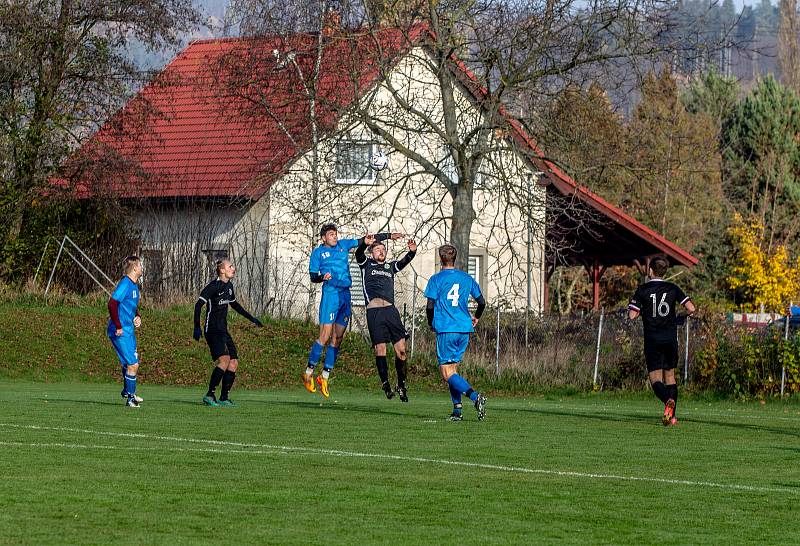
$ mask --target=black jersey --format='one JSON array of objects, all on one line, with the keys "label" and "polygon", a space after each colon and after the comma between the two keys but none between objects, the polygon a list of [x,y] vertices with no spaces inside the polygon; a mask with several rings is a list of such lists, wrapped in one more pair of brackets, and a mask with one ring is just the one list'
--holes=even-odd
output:
[{"label": "black jersey", "polygon": [[362,243],[356,250],[356,257],[362,276],[362,288],[367,305],[373,298],[380,298],[394,305],[394,275],[400,271],[415,257],[415,251],[410,251],[400,260],[380,263],[371,258],[366,257],[363,250],[367,247]]},{"label": "black jersey", "polygon": [[235,302],[235,295],[232,281],[224,282],[216,278],[208,284],[200,293],[199,300],[203,302],[207,305],[207,310],[203,328],[206,333],[211,332],[227,332],[227,320],[228,304]]},{"label": "black jersey", "polygon": [[644,337],[646,341],[659,342],[675,341],[677,334],[676,310],[677,304],[684,304],[691,299],[675,284],[659,279],[652,279],[638,287],[627,308],[640,312],[643,322]]}]

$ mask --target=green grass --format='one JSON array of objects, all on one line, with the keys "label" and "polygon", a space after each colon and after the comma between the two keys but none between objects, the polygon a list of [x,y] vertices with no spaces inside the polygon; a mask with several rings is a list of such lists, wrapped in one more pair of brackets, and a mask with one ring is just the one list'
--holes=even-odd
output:
[{"label": "green grass", "polygon": [[748,404],[689,399],[679,406],[680,426],[664,429],[656,400],[604,395],[577,397],[490,398],[486,422],[478,422],[468,406],[464,423],[445,422],[450,405],[447,393],[413,393],[409,404],[386,400],[374,389],[335,388],[330,402],[300,389],[235,391],[236,409],[205,408],[198,403],[203,389],[142,384],[143,408],[124,408],[116,384],[63,382],[50,384],[4,380],[0,392],[0,446],[4,452],[0,487],[0,543],[55,544],[384,544],[683,543],[797,543],[796,508],[800,499],[800,473],[796,470],[800,443],[800,408],[792,404]]}]

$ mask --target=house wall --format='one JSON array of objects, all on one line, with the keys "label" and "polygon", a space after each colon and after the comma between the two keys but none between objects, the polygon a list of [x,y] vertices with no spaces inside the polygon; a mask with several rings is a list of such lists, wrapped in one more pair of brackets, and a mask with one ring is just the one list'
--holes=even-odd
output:
[{"label": "house wall", "polygon": [[[315,154],[312,150],[294,163],[286,176],[272,186],[268,195],[251,207],[239,223],[263,224],[268,217],[269,296],[282,313],[297,315],[307,314],[315,319],[319,291],[310,286],[307,271],[310,250],[319,243],[318,228],[329,220],[340,226],[340,237],[359,237],[368,232],[401,231],[414,238],[419,244],[418,255],[409,268],[397,276],[398,307],[412,304],[415,273],[419,305],[423,305],[421,294],[430,276],[438,270],[437,248],[448,241],[452,201],[446,189],[419,165],[385,143],[379,145],[390,158],[389,168],[380,172],[375,183],[339,184],[335,181],[336,145],[346,139],[376,141],[374,134],[354,119],[343,119],[338,135],[319,144]],[[544,204],[545,190],[536,184],[536,175],[521,157],[503,140],[492,136],[490,160],[484,163],[474,201],[477,219],[473,225],[470,254],[479,256],[483,270],[478,279],[490,304],[524,310],[528,297],[527,276],[528,246],[527,207],[529,203],[532,230],[531,253],[531,306],[535,313],[543,309]],[[395,99],[384,84],[368,97],[370,117],[390,126],[396,138],[442,168],[447,166],[444,141],[416,116],[397,106]],[[424,62],[425,53],[420,50],[404,59],[391,75],[390,84],[427,116],[441,118],[442,110],[435,76]],[[458,91],[461,130],[467,132],[480,122],[480,114],[466,95]],[[388,242],[389,259],[401,257],[407,249],[404,242]]]},{"label": "house wall", "polygon": [[[157,257],[160,252],[161,285],[182,293],[197,292],[212,276],[207,250],[227,250],[237,267],[237,296],[257,313],[315,318],[319,292],[308,280],[309,253],[319,243],[318,228],[324,222],[334,222],[340,226],[340,237],[359,237],[368,232],[401,231],[416,239],[419,246],[417,258],[399,276],[396,285],[398,308],[423,307],[422,290],[438,268],[437,248],[448,241],[453,202],[445,187],[417,163],[379,139],[354,116],[342,120],[336,136],[325,140],[294,163],[261,200],[239,207],[222,204],[198,203],[153,207],[136,217],[142,234],[146,270],[148,251]],[[501,135],[490,135],[487,145],[491,151],[483,163],[473,201],[477,217],[472,228],[470,255],[477,256],[482,267],[478,279],[489,304],[523,310],[528,299],[527,266],[528,247],[531,252],[531,306],[534,313],[542,310],[545,190],[537,185],[534,172]],[[418,48],[398,63],[387,83],[380,85],[364,100],[363,108],[404,146],[416,151],[442,171],[453,172],[444,139],[431,130],[428,119],[442,126],[442,111],[438,82],[426,53]],[[389,157],[389,167],[368,183],[342,184],[335,181],[337,145],[346,140],[374,141]],[[481,122],[481,115],[465,92],[457,91],[459,131],[465,134]],[[401,257],[406,250],[405,242],[388,242],[389,259]],[[390,87],[415,108],[415,113],[399,107]],[[528,246],[528,211],[533,237]]]}]

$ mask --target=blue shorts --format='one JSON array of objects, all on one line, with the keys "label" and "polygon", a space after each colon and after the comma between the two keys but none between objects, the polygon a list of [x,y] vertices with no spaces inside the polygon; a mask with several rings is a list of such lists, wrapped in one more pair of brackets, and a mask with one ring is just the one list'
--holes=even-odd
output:
[{"label": "blue shorts", "polygon": [[351,314],[351,295],[349,289],[332,292],[323,292],[319,310],[319,324],[338,324],[346,327]]},{"label": "blue shorts", "polygon": [[132,335],[124,335],[122,336],[108,336],[112,344],[123,367],[130,365],[138,364],[138,357],[136,337]]},{"label": "blue shorts", "polygon": [[462,359],[467,347],[469,340],[469,333],[437,333],[436,338],[436,348],[439,365],[451,363],[459,363]]}]

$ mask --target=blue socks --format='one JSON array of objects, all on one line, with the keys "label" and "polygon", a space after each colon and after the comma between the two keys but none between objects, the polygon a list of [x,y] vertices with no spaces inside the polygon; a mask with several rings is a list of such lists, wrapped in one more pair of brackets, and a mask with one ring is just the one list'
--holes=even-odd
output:
[{"label": "blue socks", "polygon": [[316,366],[320,359],[324,346],[317,341],[315,341],[310,350],[308,361],[309,366],[312,367]]},{"label": "blue socks", "polygon": [[452,396],[452,391],[456,391],[459,393],[467,394],[473,402],[477,399],[478,393],[472,389],[469,383],[462,377],[458,374],[454,374],[447,380],[451,390],[451,398]]},{"label": "blue socks", "polygon": [[338,355],[339,349],[338,347],[329,346],[326,352],[324,364],[324,369],[328,370],[332,370],[334,368],[336,360]]},{"label": "blue socks", "polygon": [[453,401],[454,406],[461,403],[462,399],[462,394],[451,386],[449,387],[452,403]]},{"label": "blue socks", "polygon": [[131,376],[126,373],[124,377],[124,381],[125,391],[129,397],[134,395],[136,391],[136,376]]}]

